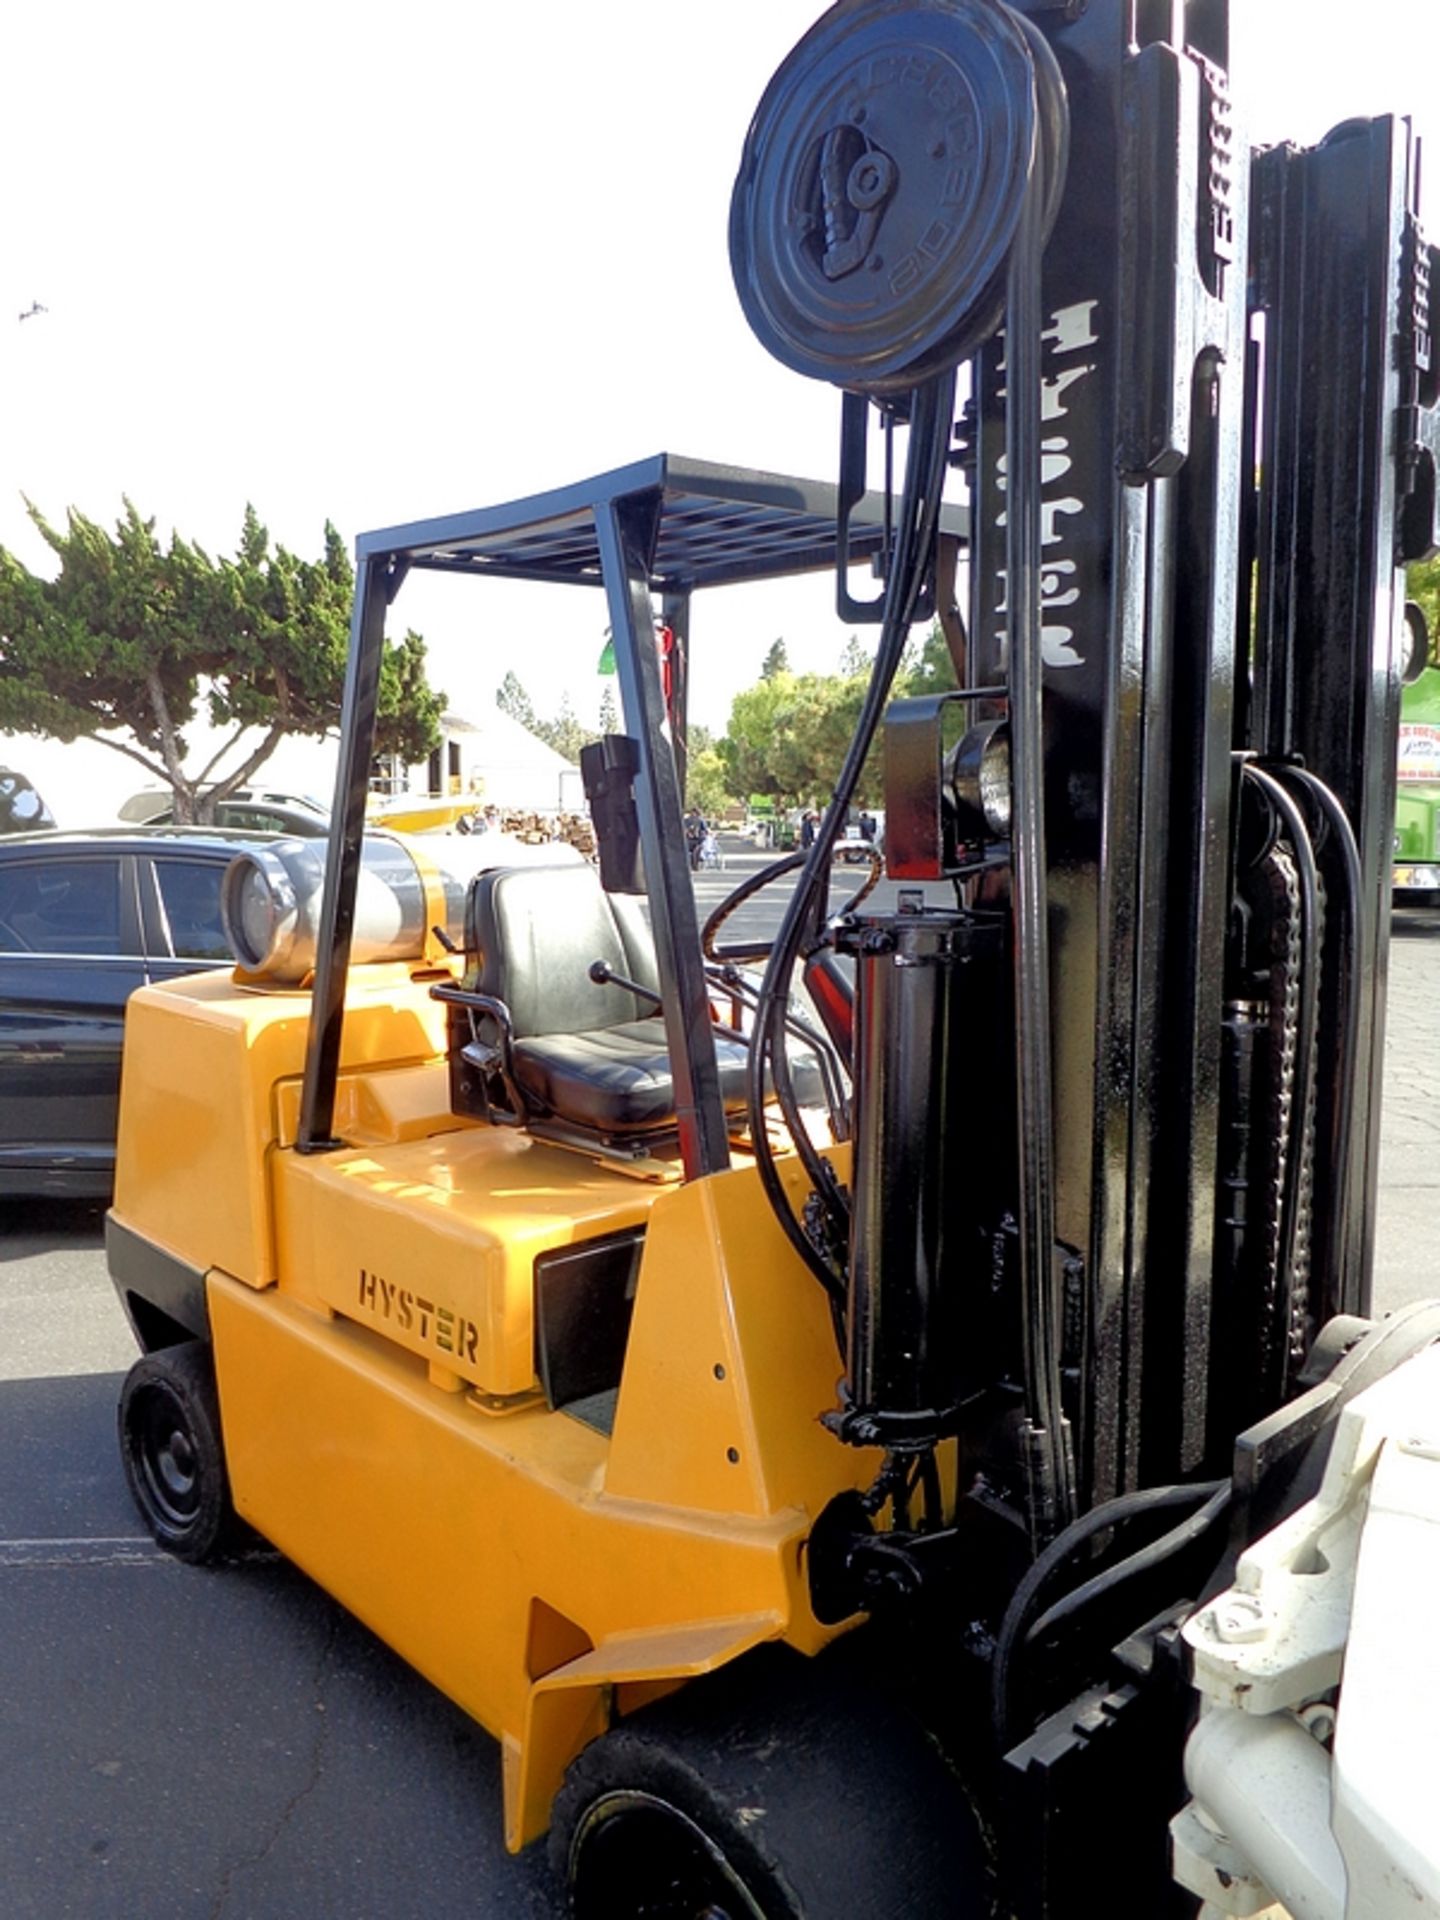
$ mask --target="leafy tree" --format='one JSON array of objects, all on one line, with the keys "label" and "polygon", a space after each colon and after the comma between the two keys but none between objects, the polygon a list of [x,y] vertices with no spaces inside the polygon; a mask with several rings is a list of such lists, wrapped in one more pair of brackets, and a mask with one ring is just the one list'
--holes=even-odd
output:
[{"label": "leafy tree", "polygon": [[840,757],[831,749],[841,727],[834,714],[847,683],[832,676],[797,676],[786,671],[740,692],[732,703],[729,729],[718,747],[731,793],[772,795],[780,804],[817,803],[832,782]]},{"label": "leafy tree", "polygon": [[938,619],[933,621],[925,637],[911,655],[908,654],[902,669],[904,693],[915,696],[940,693],[955,690],[957,682],[948,644]]},{"label": "leafy tree", "polygon": [[730,790],[742,794],[764,794],[788,803],[795,796],[781,770],[778,748],[782,729],[794,702],[795,677],[782,669],[741,692],[733,699],[728,729],[717,750],[726,768]]},{"label": "leafy tree", "polygon": [[686,803],[695,807],[708,819],[713,819],[723,812],[733,795],[729,783],[728,768],[715,747],[707,745],[688,759],[686,779]]},{"label": "leafy tree", "polygon": [[1420,605],[1425,615],[1430,637],[1430,657],[1432,665],[1440,664],[1440,554],[1425,561],[1414,563],[1407,570],[1407,596]]},{"label": "leafy tree", "polygon": [[602,689],[599,706],[598,730],[601,735],[614,734],[620,730],[618,709],[614,689],[607,683]]},{"label": "leafy tree", "polygon": [[767,653],[761,669],[760,678],[765,681],[773,680],[778,676],[789,672],[788,655],[783,638],[777,638],[772,644]]},{"label": "leafy tree", "polygon": [[[732,793],[771,796],[781,805],[825,805],[858,721],[873,669],[872,655],[859,636],[851,635],[842,652],[836,675],[794,675],[787,670],[766,674],[734,699],[728,731],[718,745]],[[892,688],[891,698],[945,692],[956,685],[948,647],[937,620],[923,640],[909,650]],[[856,805],[873,807],[883,803],[883,746],[877,735],[854,792]]]},{"label": "leafy tree", "polygon": [[[113,535],[72,508],[62,532],[27,501],[31,519],[60,563],[54,579],[40,578],[0,547],[0,732],[40,732],[68,741],[92,736],[171,786],[177,820],[206,821],[218,802],[248,783],[286,735],[319,736],[339,722],[353,593],[353,572],[339,535],[327,524],[323,556],[311,563],[272,543],[266,530],[248,506],[236,558],[218,560],[174,534],[166,547],[128,500]],[[419,760],[437,743],[444,699],[425,682],[423,640],[409,632],[382,660],[376,751]],[[186,732],[201,712],[226,738],[203,766],[191,769]]]}]

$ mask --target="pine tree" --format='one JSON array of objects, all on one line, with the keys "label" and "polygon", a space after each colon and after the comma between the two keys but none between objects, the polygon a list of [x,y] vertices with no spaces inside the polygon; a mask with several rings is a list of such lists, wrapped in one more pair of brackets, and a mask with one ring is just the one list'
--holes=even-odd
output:
[{"label": "pine tree", "polygon": [[762,681],[772,681],[778,676],[789,672],[788,657],[784,638],[777,638],[770,647],[761,668],[760,677]]},{"label": "pine tree", "polygon": [[497,707],[532,733],[538,731],[535,713],[527,692],[513,671],[507,671],[495,697]]}]

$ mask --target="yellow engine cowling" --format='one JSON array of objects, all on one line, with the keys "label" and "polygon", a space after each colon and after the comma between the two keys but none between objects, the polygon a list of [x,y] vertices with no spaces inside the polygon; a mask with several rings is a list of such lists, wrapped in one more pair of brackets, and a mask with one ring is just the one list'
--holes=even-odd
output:
[{"label": "yellow engine cowling", "polygon": [[[614,1715],[769,1638],[815,1652],[831,1634],[812,1615],[802,1555],[812,1519],[835,1494],[873,1480],[877,1456],[842,1447],[820,1424],[840,1370],[827,1303],[782,1235],[749,1162],[701,1181],[644,1180],[576,1152],[449,1113],[443,1011],[430,997],[431,970],[392,965],[351,970],[335,1122],[342,1149],[303,1157],[294,1150],[310,995],[256,989],[224,973],[196,976],[137,994],[129,1011],[114,1219],[123,1230],[203,1276],[237,1511],[503,1742],[509,1845],[542,1832],[566,1764]],[[537,1379],[533,1329],[535,1256],[555,1248],[642,1226],[645,1236],[623,1369],[607,1430],[547,1406]],[[803,1201],[801,1168],[782,1161]]]}]

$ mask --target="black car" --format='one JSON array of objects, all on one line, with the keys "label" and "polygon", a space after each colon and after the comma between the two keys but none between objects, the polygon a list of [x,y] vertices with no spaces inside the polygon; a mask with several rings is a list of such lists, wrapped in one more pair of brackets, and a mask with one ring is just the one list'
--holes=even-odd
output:
[{"label": "black car", "polygon": [[218,909],[221,879],[235,852],[275,836],[216,829],[125,829],[9,835],[0,840],[0,1195],[105,1195],[113,1180],[123,1021],[126,999],[138,986],[232,961]]}]

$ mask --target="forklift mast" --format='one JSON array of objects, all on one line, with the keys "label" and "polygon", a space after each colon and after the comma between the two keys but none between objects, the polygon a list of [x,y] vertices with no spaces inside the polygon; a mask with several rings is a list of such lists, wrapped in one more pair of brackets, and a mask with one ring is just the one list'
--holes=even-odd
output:
[{"label": "forklift mast", "polygon": [[[1399,518],[1416,470],[1403,428],[1423,251],[1415,224],[1416,165],[1407,127],[1389,119],[1341,127],[1316,149],[1249,155],[1231,114],[1226,7],[1212,4],[1028,9],[1048,32],[1072,103],[1069,180],[1044,263],[1041,619],[1058,1239],[1084,1256],[1079,1453],[1087,1505],[1129,1487],[1225,1467],[1231,1436],[1286,1391],[1319,1325],[1369,1308],[1383,1013],[1402,565],[1434,537]],[[1305,816],[1285,861],[1319,865],[1321,902],[1309,949],[1287,958],[1282,1020],[1262,1044],[1287,1056],[1268,1076],[1255,1066],[1256,998],[1236,972],[1236,891],[1283,798],[1265,780],[1280,780]],[[976,513],[970,627],[979,678],[1002,677],[1005,647],[1003,343],[989,342],[976,365],[972,453]],[[1259,1184],[1297,1187],[1287,1222],[1268,1223]],[[1252,1151],[1256,1129],[1272,1138],[1284,1105],[1286,1149],[1262,1170]],[[1260,1257],[1256,1237],[1290,1225],[1290,1254]],[[1350,835],[1318,810],[1317,780],[1349,821]]]},{"label": "forklift mast", "polygon": [[[1429,339],[1429,255],[1417,223],[1417,157],[1407,124],[1389,118],[1345,124],[1314,149],[1250,153],[1232,113],[1225,0],[870,6],[841,0],[783,65],[756,113],[737,186],[731,243],[740,297],[761,339],[788,365],[846,388],[842,497],[857,493],[867,410],[914,426],[924,385],[964,353],[970,386],[950,457],[967,481],[972,519],[962,705],[973,721],[1007,715],[1013,802],[1007,857],[970,869],[936,829],[939,708],[892,707],[887,815],[892,875],[921,881],[963,871],[968,904],[1011,916],[1017,1160],[1012,1176],[1030,1373],[1051,1371],[1073,1466],[1065,1517],[1132,1488],[1226,1470],[1234,1435],[1289,1394],[1320,1325],[1369,1308],[1404,563],[1434,546],[1434,388]],[[946,1147],[957,1168],[974,1133],[974,1110]],[[1048,1358],[1035,1350],[1035,1321],[1054,1329]],[[1027,1380],[1031,1410],[1056,1397]]]},{"label": "forklift mast", "polygon": [[[965,938],[917,894],[837,941],[857,957],[853,1202],[848,1205],[848,1364],[835,1431],[904,1459],[957,1435],[963,1493],[951,1533],[1005,1559],[1004,1518],[1027,1534],[1032,1568],[1012,1591],[990,1663],[995,1724],[1013,1776],[1011,1847],[1024,1912],[1058,1912],[1113,1803],[1145,1804],[1147,1756],[1180,1749],[1185,1713],[1178,1611],[1159,1611],[1138,1634],[1154,1556],[1141,1552],[1046,1612],[1039,1596],[1060,1555],[1163,1489],[1192,1491],[1191,1520],[1167,1537],[1174,1580],[1222,1589],[1244,1544],[1315,1491],[1314,1410],[1285,1411],[1326,1372],[1370,1309],[1405,564],[1434,552],[1437,536],[1430,250],[1418,224],[1419,155],[1407,122],[1347,121],[1313,149],[1250,153],[1231,106],[1226,0],[839,3],[779,68],[752,121],[732,207],[731,262],[751,326],[785,365],[843,387],[841,499],[860,496],[870,422],[909,434],[908,501],[957,364],[963,402],[948,458],[969,493],[968,620],[939,604],[961,691],[891,704],[885,717],[887,866],[897,880],[954,883]],[[904,1557],[916,1592],[939,1557],[935,1526],[896,1501],[883,1549],[867,1538],[869,1519],[838,1501],[816,1530],[817,1611],[838,1619]],[[910,558],[896,538],[876,674],[885,678],[893,612],[925,604],[935,549]],[[1000,989],[981,959],[981,932],[999,918],[1009,962]],[[948,970],[948,1022],[932,1015],[925,969]],[[843,773],[818,859],[850,800]],[[1214,1540],[1228,1510],[1233,1556],[1215,1564]],[[862,617],[841,576],[841,615]]]}]

